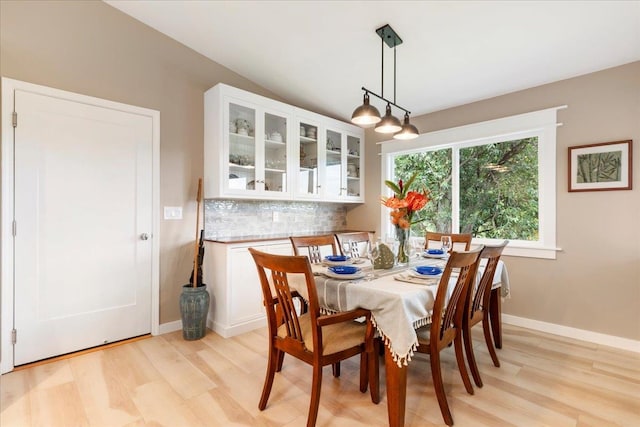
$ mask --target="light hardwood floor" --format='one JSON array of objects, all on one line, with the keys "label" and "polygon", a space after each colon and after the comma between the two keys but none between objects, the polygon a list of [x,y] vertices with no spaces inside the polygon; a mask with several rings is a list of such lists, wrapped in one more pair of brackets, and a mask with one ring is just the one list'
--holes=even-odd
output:
[{"label": "light hardwood floor", "polygon": [[[309,366],[287,356],[282,372],[277,375],[266,411],[259,411],[257,406],[263,383],[266,363],[266,330],[259,330],[225,340],[211,331],[201,341],[184,342],[179,331],[3,375],[0,379],[1,395],[0,426],[45,426],[49,427],[90,426],[305,426],[308,408],[311,372]],[[481,338],[481,328],[474,328],[476,354],[484,385],[472,395],[466,394],[456,367],[452,348],[443,351],[443,375],[449,402],[456,426],[640,426],[640,355],[511,326],[504,325],[504,348],[498,352],[502,367],[494,368]],[[342,363],[341,378],[333,378],[329,367],[325,371],[317,426],[387,426],[386,397],[383,366],[380,371],[382,400],[379,405],[372,404],[368,393],[362,395],[358,389],[358,357]],[[444,425],[431,384],[428,359],[418,354],[409,365],[406,422],[407,427]]]}]

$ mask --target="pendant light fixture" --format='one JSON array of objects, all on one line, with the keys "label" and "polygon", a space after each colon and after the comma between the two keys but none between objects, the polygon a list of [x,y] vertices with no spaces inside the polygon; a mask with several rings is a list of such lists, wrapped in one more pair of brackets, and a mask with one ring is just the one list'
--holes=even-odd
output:
[{"label": "pendant light fixture", "polygon": [[[412,139],[419,136],[418,128],[411,124],[409,119],[410,111],[396,104],[396,46],[402,43],[402,40],[392,28],[388,24],[377,29],[376,32],[381,39],[382,56],[381,79],[381,87],[382,93],[379,95],[364,87],[362,87],[364,94],[363,104],[354,110],[352,117],[352,122],[361,126],[376,124],[375,131],[381,133],[394,133],[394,139]],[[393,102],[384,97],[384,43],[389,47],[394,49],[394,95]],[[375,107],[370,104],[370,95],[372,95],[386,102],[385,116],[381,117],[379,112]],[[404,111],[404,123],[401,123],[399,119],[393,116],[391,108],[393,106]]]},{"label": "pendant light fixture", "polygon": [[413,139],[419,136],[418,130],[415,126],[410,123],[408,113],[405,113],[404,120],[401,130],[398,133],[394,134],[394,139],[399,139],[404,140]]}]

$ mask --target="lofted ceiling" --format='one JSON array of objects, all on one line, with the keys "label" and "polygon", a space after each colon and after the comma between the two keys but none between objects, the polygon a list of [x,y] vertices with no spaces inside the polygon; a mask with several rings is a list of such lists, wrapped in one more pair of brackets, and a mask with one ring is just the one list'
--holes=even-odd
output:
[{"label": "lofted ceiling", "polygon": [[[397,47],[396,70],[396,102],[415,116],[640,60],[640,1],[278,1],[158,1],[104,0],[109,4],[278,95],[295,105],[348,121],[354,108],[362,102],[362,86],[381,93],[382,47],[375,29],[389,23],[404,41]],[[384,45],[385,97],[393,99],[393,50]],[[372,98],[372,103],[383,111],[385,106]]]}]

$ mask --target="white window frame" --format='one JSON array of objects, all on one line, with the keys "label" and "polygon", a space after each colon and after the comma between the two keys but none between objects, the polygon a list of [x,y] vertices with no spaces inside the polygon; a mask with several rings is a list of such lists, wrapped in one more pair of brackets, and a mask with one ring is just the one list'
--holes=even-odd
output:
[{"label": "white window frame", "polygon": [[[567,107],[561,106],[543,110],[422,134],[417,139],[400,141],[396,140],[381,142],[381,194],[390,196],[392,192],[384,185],[384,180],[393,176],[393,157],[402,154],[411,154],[423,151],[425,148],[436,149],[454,148],[453,152],[452,213],[452,230],[459,230],[459,211],[458,153],[457,149],[497,142],[502,142],[538,136],[539,241],[514,240],[506,247],[503,255],[551,259],[556,259],[556,252],[561,249],[556,247],[556,129],[558,125],[556,115],[557,110]],[[381,206],[382,235],[393,236],[388,214],[388,208]],[[473,244],[495,244],[499,239],[473,238]]]}]

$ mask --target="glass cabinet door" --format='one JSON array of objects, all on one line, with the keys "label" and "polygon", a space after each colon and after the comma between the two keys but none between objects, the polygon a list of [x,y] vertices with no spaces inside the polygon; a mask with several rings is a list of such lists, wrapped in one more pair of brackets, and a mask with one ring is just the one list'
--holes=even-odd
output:
[{"label": "glass cabinet door", "polygon": [[342,154],[342,137],[341,133],[327,129],[326,136],[325,163],[325,196],[338,197],[344,194],[343,179]]},{"label": "glass cabinet door", "polygon": [[300,143],[299,156],[299,165],[296,180],[297,185],[296,194],[301,195],[318,195],[319,191],[318,156],[318,144],[319,130],[317,125],[312,124],[301,121],[299,128],[299,139]]},{"label": "glass cabinet door", "polygon": [[280,193],[287,192],[287,150],[289,138],[287,122],[287,118],[277,115],[269,113],[265,113],[264,118],[265,127],[264,144],[264,190],[268,192],[276,192]]},{"label": "glass cabinet door", "polygon": [[256,113],[255,109],[233,103],[229,103],[229,154],[228,163],[229,167],[228,180],[228,186],[229,190],[253,190],[255,187],[256,173],[256,137],[255,133],[256,125]]},{"label": "glass cabinet door", "polygon": [[361,177],[360,173],[361,157],[361,151],[360,138],[352,135],[347,135],[346,160],[347,189],[346,196],[353,197],[361,197]]}]

